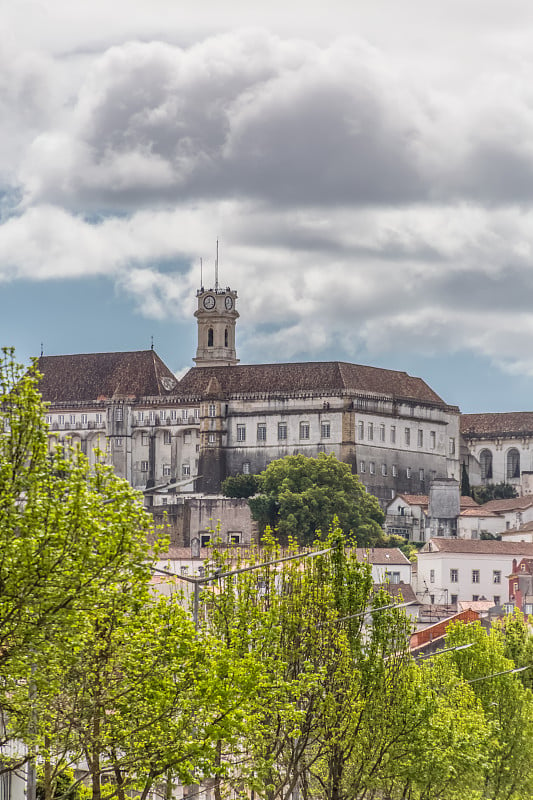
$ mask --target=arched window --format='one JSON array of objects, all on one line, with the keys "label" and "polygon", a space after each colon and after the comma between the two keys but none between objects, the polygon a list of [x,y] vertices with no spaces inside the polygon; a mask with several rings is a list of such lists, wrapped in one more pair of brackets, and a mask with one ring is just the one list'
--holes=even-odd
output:
[{"label": "arched window", "polygon": [[208,340],[207,344],[209,348],[214,346],[214,333],[212,328],[208,328]]},{"label": "arched window", "polygon": [[224,335],[224,343],[225,347],[228,347],[228,330],[226,327]]},{"label": "arched window", "polygon": [[493,478],[493,461],[492,452],[486,449],[481,451],[480,456],[481,478],[484,480]]},{"label": "arched window", "polygon": [[507,456],[507,463],[506,476],[509,480],[509,478],[520,478],[520,456],[519,451],[515,448],[513,448],[508,451]]}]

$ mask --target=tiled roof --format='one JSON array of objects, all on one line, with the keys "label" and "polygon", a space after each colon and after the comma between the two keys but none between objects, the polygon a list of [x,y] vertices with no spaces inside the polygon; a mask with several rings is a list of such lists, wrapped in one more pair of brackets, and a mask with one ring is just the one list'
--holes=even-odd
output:
[{"label": "tiled roof", "polygon": [[477,517],[481,518],[494,517],[498,517],[497,513],[486,509],[482,507],[476,506],[478,507],[468,507],[460,511],[460,517]]},{"label": "tiled roof", "polygon": [[399,598],[400,594],[404,602],[418,602],[416,595],[410,584],[401,582],[396,584],[388,583],[374,584],[374,591],[376,592],[381,589],[383,589],[389,593],[393,598]]},{"label": "tiled roof", "polygon": [[40,385],[40,390],[45,401],[53,403],[67,403],[71,401],[93,401],[118,397],[164,396],[175,394],[177,386],[177,379],[153,350],[127,352],[78,354],[69,355],[43,356],[38,359],[38,369],[43,375]]},{"label": "tiled roof", "polygon": [[476,612],[481,613],[485,612],[494,607],[495,603],[491,600],[479,600],[477,601],[458,601],[458,608],[460,611],[471,610]]},{"label": "tiled roof", "polygon": [[409,560],[399,548],[371,548],[367,549],[361,548],[356,548],[357,560],[362,562],[365,561],[368,563],[378,565],[401,565],[410,564]]},{"label": "tiled roof", "polygon": [[193,367],[180,381],[179,394],[200,395],[206,393],[211,377],[216,376],[224,393],[229,394],[268,393],[286,394],[304,392],[314,393],[347,390],[391,396],[400,399],[407,399],[446,407],[444,401],[421,379],[403,372],[334,361],[328,362],[289,363],[208,367]]},{"label": "tiled roof", "polygon": [[[423,495],[397,494],[397,497],[401,497],[408,505],[429,506],[429,495]],[[473,508],[479,508],[479,506],[474,499],[468,496],[460,496],[460,509]]]},{"label": "tiled roof", "polygon": [[460,426],[461,433],[468,438],[490,438],[496,436],[512,436],[528,434],[533,434],[533,412],[505,412],[503,413],[491,413],[465,414],[461,415]]},{"label": "tiled roof", "polygon": [[491,512],[502,513],[509,511],[518,511],[529,508],[533,505],[533,496],[529,495],[515,498],[501,499],[493,500],[483,504],[482,508]]},{"label": "tiled roof", "polygon": [[449,538],[442,538],[433,538],[422,547],[420,553],[428,553],[435,552],[480,555],[498,555],[533,556],[533,543],[497,541],[493,540],[476,540]]},{"label": "tiled roof", "polygon": [[468,496],[460,496],[460,505],[461,509],[474,508],[479,508],[479,504],[472,497]]}]

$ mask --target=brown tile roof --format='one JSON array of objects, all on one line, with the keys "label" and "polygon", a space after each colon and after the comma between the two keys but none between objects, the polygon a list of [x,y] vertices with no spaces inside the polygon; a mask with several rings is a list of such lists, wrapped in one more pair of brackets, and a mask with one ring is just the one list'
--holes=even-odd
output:
[{"label": "brown tile roof", "polygon": [[[397,494],[406,502],[410,505],[429,506],[429,495],[424,495]],[[474,499],[468,496],[460,496],[460,509],[473,508],[479,508],[479,506]]]},{"label": "brown tile roof", "polygon": [[409,560],[399,548],[356,548],[357,560],[362,562],[365,561],[370,564],[383,565],[401,565],[410,564]]},{"label": "brown tile roof", "polygon": [[38,359],[38,367],[43,376],[40,385],[40,390],[45,401],[53,403],[67,403],[71,401],[93,401],[118,397],[166,396],[175,394],[177,386],[177,379],[153,350],[127,352],[78,354],[69,355],[43,356]]},{"label": "brown tile roof", "polygon": [[440,552],[473,554],[533,556],[533,543],[497,541],[493,540],[474,540],[450,538],[442,538],[433,538],[422,547],[420,553]]},{"label": "brown tile roof", "polygon": [[267,393],[286,394],[304,392],[314,393],[347,390],[392,396],[399,399],[406,399],[443,406],[447,405],[422,379],[397,371],[334,361],[330,362],[287,363],[212,367],[193,367],[180,381],[179,394],[203,395],[207,390],[211,377],[216,376],[223,391],[227,394]]},{"label": "brown tile roof", "polygon": [[458,608],[460,611],[471,610],[480,613],[486,612],[495,605],[494,601],[490,600],[480,600],[476,601],[458,601]]},{"label": "brown tile roof", "polygon": [[529,495],[515,498],[501,499],[493,500],[483,504],[482,508],[491,512],[502,513],[509,511],[517,511],[529,508],[533,505],[533,496]]},{"label": "brown tile roof", "polygon": [[484,517],[482,518],[491,517],[498,517],[498,514],[489,510],[484,509],[484,508],[479,506],[475,507],[468,507],[460,511],[460,517]]},{"label": "brown tile roof", "polygon": [[399,598],[400,594],[404,602],[418,602],[416,595],[410,584],[401,582],[396,584],[388,583],[374,584],[374,591],[376,592],[381,589],[383,589],[389,593],[393,598]]},{"label": "brown tile roof", "polygon": [[502,413],[491,413],[465,414],[461,415],[460,426],[461,433],[468,438],[491,438],[495,436],[511,436],[533,434],[533,412],[506,412]]}]

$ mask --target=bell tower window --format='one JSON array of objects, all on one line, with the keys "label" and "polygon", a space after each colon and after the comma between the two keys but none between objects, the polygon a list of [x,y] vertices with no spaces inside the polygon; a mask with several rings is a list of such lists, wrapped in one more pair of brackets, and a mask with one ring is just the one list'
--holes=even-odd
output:
[{"label": "bell tower window", "polygon": [[225,328],[224,337],[224,346],[227,347],[228,347],[228,338],[229,340],[228,334],[228,330],[229,329]]},{"label": "bell tower window", "polygon": [[208,330],[207,345],[209,347],[213,347],[214,345],[214,335],[213,328],[209,328]]}]

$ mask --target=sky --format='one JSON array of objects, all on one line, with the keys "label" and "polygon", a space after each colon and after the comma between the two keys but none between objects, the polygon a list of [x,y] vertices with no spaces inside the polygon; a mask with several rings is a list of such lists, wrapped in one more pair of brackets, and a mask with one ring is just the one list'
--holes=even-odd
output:
[{"label": "sky", "polygon": [[202,259],[204,285],[212,284],[217,238],[220,282],[238,291],[237,350],[242,363],[338,359],[402,370],[423,378],[447,401],[465,412],[533,409],[533,4],[528,0],[312,0],[226,1],[126,0],[8,0],[0,6],[0,344],[14,346],[21,362],[35,355],[120,350],[154,348],[177,375],[192,365],[196,343],[194,312]]}]

